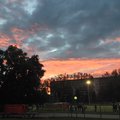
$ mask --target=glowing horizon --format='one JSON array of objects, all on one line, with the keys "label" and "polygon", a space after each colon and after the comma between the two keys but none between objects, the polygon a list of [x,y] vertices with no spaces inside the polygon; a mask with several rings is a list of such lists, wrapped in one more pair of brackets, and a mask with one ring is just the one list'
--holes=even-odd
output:
[{"label": "glowing horizon", "polygon": [[77,59],[61,60],[55,60],[45,61],[41,63],[44,65],[44,69],[46,70],[45,77],[44,75],[43,79],[51,78],[49,77],[54,77],[60,74],[66,74],[64,73],[71,74],[79,72],[86,73],[90,74],[89,73],[95,76],[100,76],[106,72],[110,72],[114,70],[115,69],[119,69],[120,59],[111,58],[109,59],[105,58],[103,58],[98,59]]}]

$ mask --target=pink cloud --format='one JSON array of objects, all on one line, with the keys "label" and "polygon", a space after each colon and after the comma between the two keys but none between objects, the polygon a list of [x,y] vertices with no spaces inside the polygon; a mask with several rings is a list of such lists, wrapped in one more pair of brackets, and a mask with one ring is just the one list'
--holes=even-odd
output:
[{"label": "pink cloud", "polygon": [[10,38],[5,34],[4,33],[0,33],[0,47],[5,47],[9,45]]},{"label": "pink cloud", "polygon": [[66,73],[71,74],[77,72],[83,72],[90,73],[96,76],[100,75],[106,72],[106,71],[110,72],[114,69],[118,69],[120,64],[120,59],[109,59],[105,58],[107,59],[78,59],[62,60],[54,60],[46,61],[42,62],[44,66],[44,68],[46,71],[44,78],[46,78],[58,75],[58,74],[62,74]]},{"label": "pink cloud", "polygon": [[[41,26],[37,24],[35,24],[31,25],[28,29],[23,29],[16,27],[12,27],[10,30],[10,31],[12,34],[13,35],[9,35],[1,32],[0,35],[0,47],[7,47],[12,44],[16,44],[16,45],[21,47],[22,45],[23,47],[23,41],[28,39],[29,38],[33,36],[39,32],[43,30],[46,30],[47,28],[45,25]],[[13,43],[12,40],[16,41]]]}]

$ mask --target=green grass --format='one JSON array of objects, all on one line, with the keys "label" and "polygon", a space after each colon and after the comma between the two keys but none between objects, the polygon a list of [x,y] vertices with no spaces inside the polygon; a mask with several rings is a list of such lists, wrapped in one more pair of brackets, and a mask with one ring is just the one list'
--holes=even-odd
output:
[{"label": "green grass", "polygon": [[[59,108],[45,107],[43,108],[41,108],[37,111],[40,112],[70,112],[67,108],[66,110]],[[98,105],[97,106],[97,113],[101,112],[104,113],[113,113],[112,106],[110,105],[100,105],[102,106]],[[95,113],[95,109],[94,105],[87,105],[86,104],[87,108],[85,112],[90,113]],[[81,110],[77,111],[80,112],[80,111]]]},{"label": "green grass", "polygon": [[[59,118],[58,116],[57,118],[51,117],[50,118],[29,118],[29,119],[28,118],[22,118],[22,119],[21,118],[4,118],[4,119],[2,119],[0,118],[0,120],[109,120],[109,119],[104,119],[102,118],[102,119],[99,118]],[[110,119],[110,120],[115,120],[115,119]],[[116,120],[117,120],[117,119]]]},{"label": "green grass", "polygon": [[[113,112],[112,107],[113,106],[107,105],[103,105],[99,106],[98,104],[97,108],[97,112],[98,112],[102,111],[101,112],[105,113],[109,113]],[[86,112],[94,112],[95,111],[95,107],[92,105],[88,105],[90,106],[87,106]],[[100,109],[101,109],[102,110],[100,110]]]}]

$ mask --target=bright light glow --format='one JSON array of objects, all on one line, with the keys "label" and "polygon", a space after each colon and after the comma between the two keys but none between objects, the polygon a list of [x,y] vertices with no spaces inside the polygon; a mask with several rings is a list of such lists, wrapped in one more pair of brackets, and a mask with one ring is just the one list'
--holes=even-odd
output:
[{"label": "bright light glow", "polygon": [[50,95],[51,95],[51,91],[50,87],[47,87],[46,91],[47,89],[47,94]]},{"label": "bright light glow", "polygon": [[90,85],[91,83],[90,79],[89,81],[88,79],[86,82],[87,85]]},{"label": "bright light glow", "polygon": [[74,100],[77,100],[77,96],[74,96]]},{"label": "bright light glow", "polygon": [[47,94],[50,95],[51,95],[51,92],[49,90]]}]

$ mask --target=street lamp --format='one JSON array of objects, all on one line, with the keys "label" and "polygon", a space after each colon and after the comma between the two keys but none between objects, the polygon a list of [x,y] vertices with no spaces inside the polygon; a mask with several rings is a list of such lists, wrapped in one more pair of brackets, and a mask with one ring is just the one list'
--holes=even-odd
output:
[{"label": "street lamp", "polygon": [[86,82],[88,90],[88,102],[90,106],[90,90],[89,85],[90,87],[91,82],[92,81],[88,80]]},{"label": "street lamp", "polygon": [[76,119],[77,117],[77,98],[78,100],[77,96],[74,96],[75,107],[74,105],[75,108],[74,108],[76,112]]},{"label": "street lamp", "polygon": [[77,98],[78,100],[77,96],[74,96],[74,103],[77,104]]},{"label": "street lamp", "polygon": [[74,96],[74,100],[77,100],[77,96]]}]

